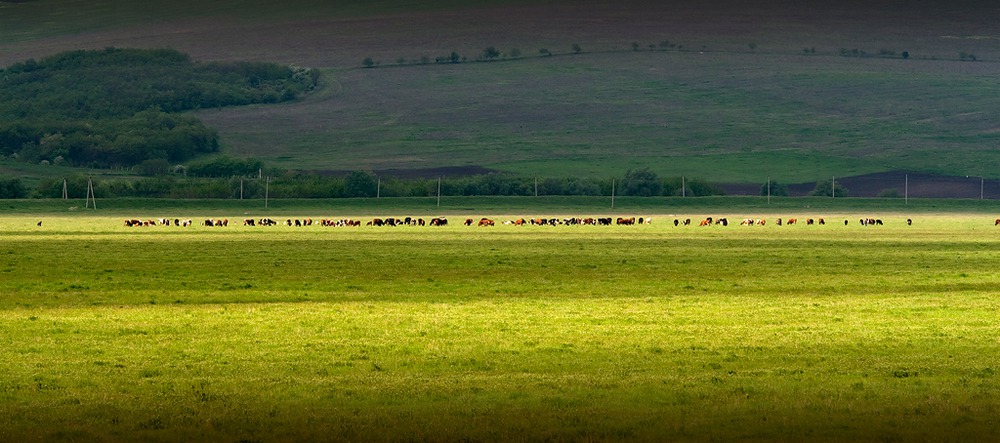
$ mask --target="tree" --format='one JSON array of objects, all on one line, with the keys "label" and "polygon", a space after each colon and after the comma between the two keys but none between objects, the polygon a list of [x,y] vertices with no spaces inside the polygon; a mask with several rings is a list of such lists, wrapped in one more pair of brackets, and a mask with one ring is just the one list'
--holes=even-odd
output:
[{"label": "tree", "polygon": [[373,68],[375,64],[374,60],[370,57],[366,57],[363,61],[363,66],[367,68]]},{"label": "tree", "polygon": [[637,196],[654,196],[661,195],[663,190],[663,182],[650,168],[641,168],[639,169],[631,169],[627,171],[621,185],[622,195]]},{"label": "tree", "polygon": [[482,53],[482,58],[485,60],[490,61],[494,60],[500,56],[500,52],[495,47],[491,46],[484,49]]},{"label": "tree", "polygon": [[582,48],[580,44],[576,43],[575,42],[572,46],[572,51],[577,54],[581,53],[582,52]]},{"label": "tree", "polygon": [[344,184],[344,195],[347,197],[372,197],[376,196],[377,190],[377,178],[373,173],[364,171],[352,171],[346,178]]},{"label": "tree", "polygon": [[787,186],[774,181],[771,181],[769,184],[765,183],[761,186],[760,193],[761,196],[787,196],[789,195]]},{"label": "tree", "polygon": [[18,177],[10,179],[0,179],[0,199],[12,199],[23,198],[27,196],[27,190]]},{"label": "tree", "polygon": [[631,45],[633,51],[638,51],[640,46],[641,45],[637,42],[632,42]]},{"label": "tree", "polygon": [[748,45],[748,46],[752,53],[753,52],[754,52],[757,47],[757,44],[754,42],[750,42]]},{"label": "tree", "polygon": [[808,194],[811,196],[842,197],[848,196],[848,190],[839,182],[835,182],[835,186],[831,180],[820,180],[817,184],[813,191]]},{"label": "tree", "polygon": [[161,158],[157,159],[149,159],[145,160],[138,165],[137,166],[137,174],[145,176],[157,176],[166,175],[170,169],[170,164],[166,159]]},{"label": "tree", "polygon": [[539,54],[542,56],[550,56],[553,54],[546,48],[542,48],[540,49],[539,50]]}]

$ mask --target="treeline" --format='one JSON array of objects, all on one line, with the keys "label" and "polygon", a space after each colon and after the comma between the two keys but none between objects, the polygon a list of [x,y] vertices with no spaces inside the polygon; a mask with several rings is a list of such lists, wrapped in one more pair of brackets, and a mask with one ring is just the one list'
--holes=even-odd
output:
[{"label": "treeline", "polygon": [[218,135],[194,117],[177,113],[189,110],[292,100],[317,86],[318,73],[312,70],[269,63],[195,63],[188,55],[169,49],[144,50],[107,48],[103,50],[66,52],[39,61],[29,60],[0,70],[0,156],[27,162],[65,163],[72,166],[102,168],[134,166],[148,160],[160,159],[173,163],[187,161],[198,155],[219,151]]},{"label": "treeline", "polygon": [[[568,177],[556,178],[542,178],[500,173],[461,177],[407,179],[392,177],[378,177],[371,172],[357,171],[341,176],[290,173],[261,177],[260,174],[278,172],[257,170],[252,176],[236,177],[197,177],[177,175],[136,179],[97,179],[93,181],[96,198],[140,197],[147,198],[206,198],[210,199],[253,198],[302,198],[428,197],[437,196],[439,187],[441,196],[545,196],[550,195],[623,196],[703,196],[724,194],[720,188],[704,180],[678,177],[660,178],[653,175],[644,177],[641,182],[633,178],[613,178],[595,179]],[[63,179],[44,179],[33,192],[0,198],[59,198],[63,196],[64,179],[68,195],[75,198],[86,195],[88,178],[82,175]]]}]

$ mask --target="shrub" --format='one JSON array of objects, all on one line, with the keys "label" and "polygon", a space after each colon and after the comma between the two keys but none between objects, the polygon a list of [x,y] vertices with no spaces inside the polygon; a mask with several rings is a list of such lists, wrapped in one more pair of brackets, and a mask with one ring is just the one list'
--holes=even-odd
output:
[{"label": "shrub", "polygon": [[631,169],[627,171],[621,185],[621,194],[631,196],[657,196],[662,194],[663,188],[663,183],[659,177],[653,171],[648,168],[642,168],[640,169]]},{"label": "shrub", "polygon": [[764,196],[769,195],[774,196],[787,196],[789,195],[787,186],[779,183],[775,181],[770,181],[770,193],[768,194],[768,183],[762,184],[759,195]]},{"label": "shrub", "polygon": [[811,196],[843,197],[849,196],[848,191],[840,182],[835,182],[835,186],[830,180],[822,180],[817,182],[816,187],[808,194]]},{"label": "shrub", "polygon": [[4,179],[0,178],[0,199],[18,199],[27,197],[27,190],[19,178]]},{"label": "shrub", "polygon": [[902,193],[900,192],[898,188],[889,188],[887,189],[883,189],[878,195],[879,198],[899,198],[903,197]]},{"label": "shrub", "polygon": [[344,195],[347,197],[375,197],[377,193],[377,187],[378,185],[377,178],[372,172],[362,171],[353,171],[347,177],[344,182]]}]

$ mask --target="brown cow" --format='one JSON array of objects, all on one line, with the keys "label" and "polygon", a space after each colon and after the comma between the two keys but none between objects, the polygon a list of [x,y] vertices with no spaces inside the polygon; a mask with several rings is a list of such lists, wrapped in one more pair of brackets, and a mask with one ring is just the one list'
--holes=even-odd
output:
[{"label": "brown cow", "polygon": [[495,224],[496,223],[492,220],[487,218],[483,218],[478,222],[478,226],[482,227],[483,226],[494,226]]}]

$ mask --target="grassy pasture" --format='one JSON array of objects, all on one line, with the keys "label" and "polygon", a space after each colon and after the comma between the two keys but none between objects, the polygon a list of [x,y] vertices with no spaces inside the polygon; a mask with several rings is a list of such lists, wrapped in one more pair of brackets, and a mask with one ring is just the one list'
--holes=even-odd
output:
[{"label": "grassy pasture", "polygon": [[[43,214],[43,227],[34,226],[40,215],[6,213],[0,220],[0,408],[3,440],[463,440],[736,440],[989,441],[997,435],[1000,400],[996,287],[1000,240],[989,215],[922,212],[906,227],[903,214],[887,213],[883,227],[852,225],[674,228],[665,215],[652,225],[624,227],[471,227],[421,228],[205,228],[125,229],[117,216]],[[830,221],[867,215],[847,210],[808,214],[790,209],[782,216],[825,216]]]},{"label": "grassy pasture", "polygon": [[786,183],[801,183],[827,176],[849,176],[899,170],[994,177],[1000,133],[996,125],[998,101],[993,70],[950,61],[876,59],[862,60],[820,56],[646,51],[597,54],[451,66],[413,66],[329,71],[327,92],[295,104],[204,111],[197,114],[207,125],[219,129],[228,151],[294,169],[402,169],[476,165],[528,174],[559,176],[609,176],[643,165],[667,176],[698,176],[726,182],[762,182],[769,176]]}]

